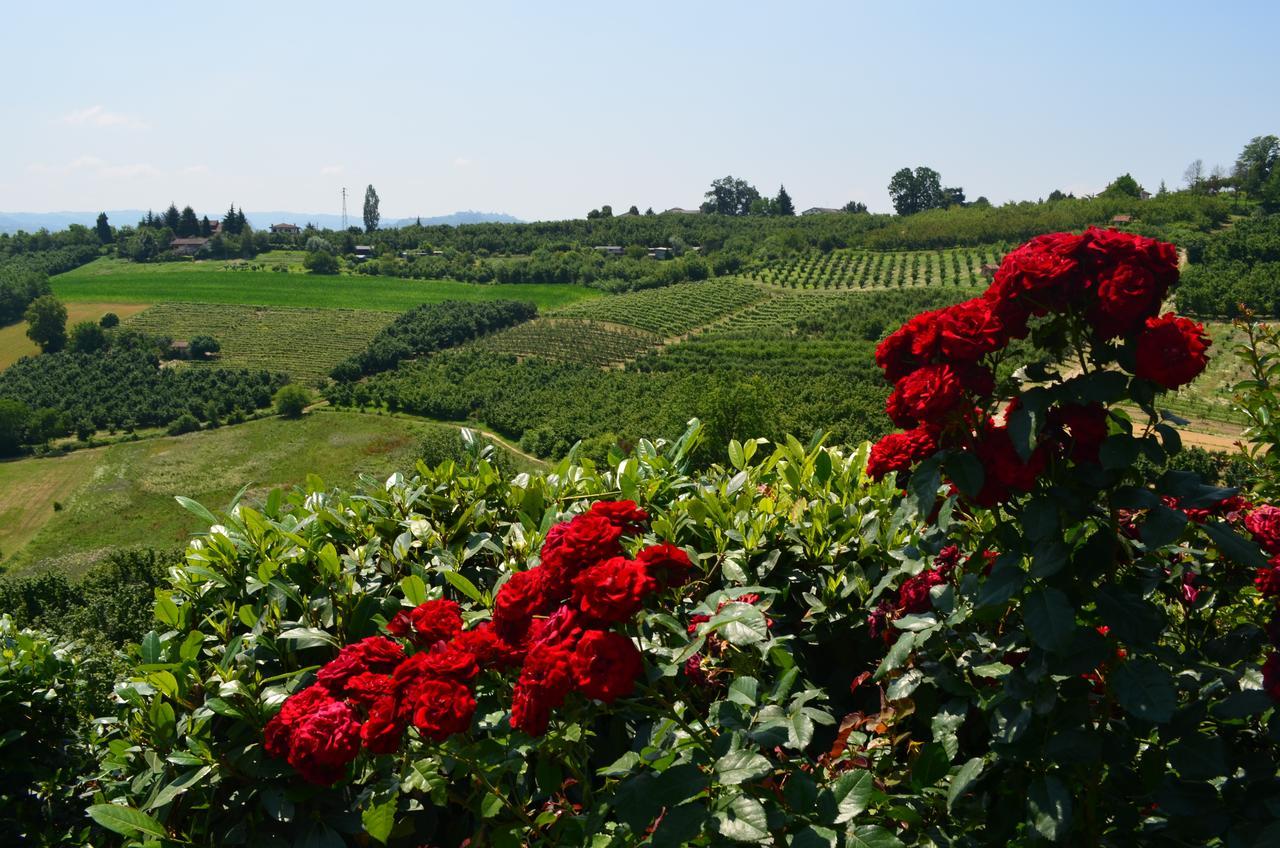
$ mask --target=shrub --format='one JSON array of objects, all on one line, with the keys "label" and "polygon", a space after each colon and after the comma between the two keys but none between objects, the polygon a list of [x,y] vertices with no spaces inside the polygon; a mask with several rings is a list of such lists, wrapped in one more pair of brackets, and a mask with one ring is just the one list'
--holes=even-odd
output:
[{"label": "shrub", "polygon": [[277,413],[282,416],[290,418],[300,417],[305,409],[311,402],[311,394],[305,387],[298,384],[287,384],[279,389],[274,396],[274,405]]},{"label": "shrub", "polygon": [[119,325],[120,321],[119,317],[114,312],[106,312],[100,319],[99,324],[102,328],[107,329],[113,328]]},{"label": "shrub", "polygon": [[339,273],[339,259],[331,252],[323,250],[317,250],[307,252],[303,262],[304,267],[312,273],[330,275]]},{"label": "shrub", "polygon": [[175,436],[200,430],[200,423],[196,417],[190,413],[184,413],[167,426],[167,435]]}]

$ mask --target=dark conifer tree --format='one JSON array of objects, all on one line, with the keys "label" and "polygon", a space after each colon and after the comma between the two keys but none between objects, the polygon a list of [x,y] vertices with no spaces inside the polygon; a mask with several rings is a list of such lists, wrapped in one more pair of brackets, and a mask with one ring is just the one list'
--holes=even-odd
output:
[{"label": "dark conifer tree", "polygon": [[793,202],[789,195],[786,191],[784,186],[780,186],[779,192],[773,203],[773,214],[780,216],[795,216],[795,210]]},{"label": "dark conifer tree", "polygon": [[172,231],[177,232],[181,222],[181,215],[175,204],[171,203],[164,215],[163,224]]},{"label": "dark conifer tree", "polygon": [[113,234],[106,213],[102,211],[97,218],[95,229],[100,243],[107,244],[113,242]]},{"label": "dark conifer tree", "polygon": [[176,230],[177,235],[181,237],[193,237],[199,234],[200,228],[200,223],[193,209],[189,206],[185,206],[181,212],[178,226]]}]

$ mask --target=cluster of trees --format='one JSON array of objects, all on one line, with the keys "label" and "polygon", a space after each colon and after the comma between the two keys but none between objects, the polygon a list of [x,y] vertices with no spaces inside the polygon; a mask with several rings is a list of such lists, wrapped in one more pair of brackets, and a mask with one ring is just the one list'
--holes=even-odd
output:
[{"label": "cluster of trees", "polygon": [[0,327],[23,319],[31,303],[38,298],[50,294],[48,276],[62,273],[90,261],[98,256],[98,248],[88,245],[77,245],[29,252],[17,252],[8,256],[0,256]]},{"label": "cluster of trees", "polygon": [[219,368],[162,368],[152,341],[135,333],[116,334],[109,346],[89,354],[69,350],[23,359],[0,373],[0,398],[15,402],[31,410],[51,409],[63,416],[67,428],[88,431],[166,425],[187,414],[197,421],[217,422],[231,416],[270,406],[274,392],[287,381],[283,375],[245,369]]},{"label": "cluster of trees", "polygon": [[713,181],[700,208],[703,213],[733,216],[792,216],[796,214],[794,204],[784,185],[780,187],[778,193],[774,198],[763,197],[756,188],[745,181],[732,175]]},{"label": "cluster of trees", "polygon": [[1271,134],[1253,137],[1242,149],[1230,171],[1219,164],[1208,172],[1202,159],[1196,159],[1186,169],[1184,177],[1187,186],[1190,190],[1202,193],[1216,193],[1227,189],[1237,191],[1258,199],[1268,213],[1280,212],[1280,168],[1275,167],[1280,163],[1280,137]]},{"label": "cluster of trees", "polygon": [[1197,315],[1236,317],[1241,304],[1254,313],[1270,316],[1280,316],[1280,213],[1236,221],[1231,227],[1188,240],[1188,257],[1191,263],[1184,271],[1176,296],[1179,310]]},{"label": "cluster of trees", "polygon": [[[891,199],[898,215],[905,216],[934,209],[943,209],[965,205],[965,195],[963,189],[958,187],[943,187],[939,173],[931,168],[920,166],[913,170],[905,167],[896,172],[891,179],[888,188]],[[974,202],[978,205],[990,205],[984,197]]]},{"label": "cluster of trees", "polygon": [[430,354],[443,349],[456,346],[490,332],[536,318],[538,308],[532,303],[504,300],[485,302],[447,301],[420,305],[400,315],[373,338],[366,349],[336,366],[330,375],[336,380],[350,381],[372,373],[393,368],[402,360]]}]

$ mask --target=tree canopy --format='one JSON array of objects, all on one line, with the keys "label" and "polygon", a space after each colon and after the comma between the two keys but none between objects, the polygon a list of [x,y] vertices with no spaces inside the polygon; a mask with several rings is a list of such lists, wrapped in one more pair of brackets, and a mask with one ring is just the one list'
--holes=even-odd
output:
[{"label": "tree canopy", "polygon": [[888,186],[888,190],[895,209],[899,215],[908,215],[945,206],[946,202],[939,173],[931,168],[920,166],[913,171],[904,167],[894,174]]},{"label": "tree canopy", "polygon": [[379,203],[379,196],[371,183],[366,188],[363,205],[363,219],[366,232],[372,232],[378,229],[380,220]]},{"label": "tree canopy", "polygon": [[735,216],[748,215],[751,211],[753,202],[760,200],[761,196],[758,190],[743,180],[730,175],[712,182],[710,189],[705,193],[705,200],[700,209],[705,213],[710,213]]},{"label": "tree canopy", "polygon": [[67,311],[65,306],[50,293],[34,299],[28,306],[25,313],[25,319],[28,323],[27,336],[40,347],[43,352],[50,353],[60,351],[65,347],[67,340],[66,324],[67,318]]}]

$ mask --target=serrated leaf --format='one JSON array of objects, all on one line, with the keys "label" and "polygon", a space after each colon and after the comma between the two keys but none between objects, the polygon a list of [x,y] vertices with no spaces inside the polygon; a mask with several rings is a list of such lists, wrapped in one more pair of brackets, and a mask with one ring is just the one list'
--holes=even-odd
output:
[{"label": "serrated leaf", "polygon": [[948,791],[947,800],[947,807],[948,813],[956,801],[974,784],[981,773],[984,763],[983,758],[977,757],[966,762],[952,778]]},{"label": "serrated leaf", "polygon": [[763,777],[771,771],[772,767],[767,759],[754,751],[746,750],[731,751],[719,759],[715,764],[715,770],[720,782],[726,785],[736,785]]},{"label": "serrated leaf", "polygon": [[1126,661],[1112,673],[1109,680],[1120,706],[1135,717],[1158,723],[1170,721],[1176,704],[1176,692],[1172,679],[1167,671],[1151,661],[1139,658]]},{"label": "serrated leaf", "polygon": [[1040,647],[1056,653],[1063,653],[1070,645],[1075,629],[1075,611],[1064,593],[1057,589],[1045,588],[1029,594],[1023,601],[1023,618],[1029,637]]},{"label": "serrated leaf", "polygon": [[719,822],[719,833],[729,839],[740,842],[762,842],[769,837],[767,815],[762,803],[747,796],[739,796],[731,802],[728,810],[718,814]]},{"label": "serrated leaf", "polygon": [[877,825],[863,825],[850,830],[846,835],[846,848],[902,848],[903,844],[894,834]]},{"label": "serrated leaf", "polygon": [[841,824],[850,821],[868,808],[874,788],[874,780],[870,771],[863,769],[857,769],[841,775],[830,788],[838,808],[835,823]]},{"label": "serrated leaf", "polygon": [[1070,827],[1072,815],[1072,805],[1071,798],[1062,782],[1052,775],[1032,781],[1028,794],[1028,809],[1032,825],[1039,834],[1051,841],[1059,841],[1065,837]]},{"label": "serrated leaf", "polygon": [[768,637],[768,628],[766,619],[763,613],[753,605],[739,602],[733,602],[726,605],[708,621],[706,632],[719,632],[727,641],[737,646],[744,646],[762,641]]},{"label": "serrated leaf", "polygon": [[370,804],[362,813],[361,820],[366,833],[375,840],[381,843],[386,844],[394,827],[398,800],[398,792],[393,792],[379,802]]}]

